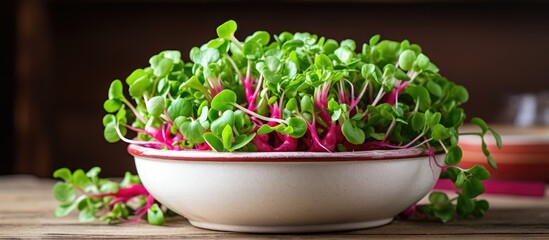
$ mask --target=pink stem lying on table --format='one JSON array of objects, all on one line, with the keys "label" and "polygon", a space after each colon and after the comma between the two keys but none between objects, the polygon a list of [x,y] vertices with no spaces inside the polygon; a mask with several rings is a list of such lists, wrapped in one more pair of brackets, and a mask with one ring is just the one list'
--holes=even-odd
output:
[{"label": "pink stem lying on table", "polygon": [[[490,194],[498,194],[507,195],[524,196],[539,197],[543,198],[545,195],[545,183],[536,181],[520,181],[498,180],[487,180],[483,181],[485,188],[485,193]],[[447,179],[441,179],[437,181],[434,187],[435,190],[455,190],[454,183]]]}]

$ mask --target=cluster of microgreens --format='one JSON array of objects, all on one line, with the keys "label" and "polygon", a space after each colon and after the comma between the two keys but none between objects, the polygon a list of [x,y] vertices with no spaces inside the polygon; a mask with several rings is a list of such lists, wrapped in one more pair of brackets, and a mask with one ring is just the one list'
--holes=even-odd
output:
[{"label": "cluster of microgreens", "polygon": [[[183,62],[180,51],[163,51],[149,59],[150,67],[134,70],[125,80],[130,100],[125,96],[123,81],[114,80],[110,86],[104,108],[108,113],[103,119],[105,139],[109,142],[120,141],[161,149],[178,150],[247,151],[323,151],[327,152],[387,149],[422,148],[429,153],[431,161],[443,169],[442,177],[451,179],[459,190],[457,199],[449,199],[445,193],[434,193],[430,196],[431,204],[418,207],[419,212],[427,213],[446,222],[456,217],[481,216],[488,207],[487,202],[474,199],[485,190],[481,181],[489,178],[489,172],[481,165],[466,170],[456,166],[461,160],[462,152],[458,145],[459,134],[458,129],[464,122],[465,114],[460,105],[468,100],[468,90],[442,77],[438,69],[422,51],[421,47],[406,40],[401,42],[382,40],[376,35],[357,49],[356,41],[347,39],[340,42],[304,32],[291,33],[287,32],[271,36],[268,32],[258,31],[241,41],[234,36],[238,25],[232,20],[224,23],[217,28],[218,37],[190,51],[190,62]],[[482,148],[491,167],[497,168],[484,143],[485,134],[490,132],[501,148],[501,138],[479,118],[473,118],[472,123],[480,126],[480,133],[464,133],[479,135],[482,139]],[[446,153],[445,164],[439,164],[434,155],[441,150]],[[126,137],[128,130],[135,132],[136,137]]]},{"label": "cluster of microgreens", "polygon": [[142,219],[146,219],[150,224],[161,225],[165,222],[164,216],[175,215],[168,208],[161,208],[152,196],[144,187],[138,177],[127,172],[120,183],[107,179],[99,178],[98,175],[102,169],[95,167],[86,172],[81,169],[72,172],[66,168],[62,168],[55,171],[53,176],[62,179],[62,182],[57,182],[53,188],[53,194],[55,199],[61,203],[54,211],[55,216],[60,217],[70,214],[73,210],[78,209],[79,213],[79,220],[83,222],[88,222],[93,221],[99,217],[103,221],[108,223],[125,222],[136,222]]}]

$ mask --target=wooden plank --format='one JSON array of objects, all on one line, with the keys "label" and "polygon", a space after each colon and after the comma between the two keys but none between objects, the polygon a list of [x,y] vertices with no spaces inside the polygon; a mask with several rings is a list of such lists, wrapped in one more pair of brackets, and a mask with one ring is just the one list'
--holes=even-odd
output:
[{"label": "wooden plank", "polygon": [[[390,224],[381,227],[356,231],[352,231],[318,234],[277,234],[273,235],[259,234],[248,234],[212,231],[193,227],[182,217],[169,218],[164,226],[154,226],[144,223],[108,225],[101,222],[85,223],[78,222],[76,213],[62,218],[54,217],[53,210],[57,204],[51,193],[51,188],[55,181],[24,176],[11,176],[9,177],[0,177],[0,220],[0,238],[66,238],[70,239],[85,238],[153,239],[155,238],[202,239],[206,238],[239,239],[278,238],[286,239],[303,238],[326,239],[359,238],[372,237],[382,239],[462,239],[470,237],[477,239],[515,239],[519,238],[544,239],[549,239],[549,201],[545,199],[520,198],[514,197],[500,197],[490,196],[489,200],[494,206],[483,219],[475,219],[459,220],[445,224],[434,221],[397,219]],[[498,201],[505,204],[498,206]],[[509,199],[514,199],[513,205]]]}]

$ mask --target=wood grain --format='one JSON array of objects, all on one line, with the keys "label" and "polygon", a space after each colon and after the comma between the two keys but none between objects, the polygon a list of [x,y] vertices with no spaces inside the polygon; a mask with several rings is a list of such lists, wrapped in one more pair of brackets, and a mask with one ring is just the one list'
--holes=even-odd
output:
[{"label": "wood grain", "polygon": [[181,239],[335,239],[357,238],[392,239],[465,239],[469,238],[478,239],[549,239],[549,199],[502,196],[493,195],[484,197],[492,203],[492,208],[483,219],[458,220],[450,223],[444,224],[433,221],[417,220],[404,220],[398,219],[385,226],[365,230],[303,235],[285,234],[268,235],[264,234],[248,234],[212,231],[193,227],[182,217],[169,218],[164,226],[154,226],[143,223],[129,224],[107,225],[101,222],[85,223],[78,222],[77,216],[73,214],[62,218],[53,217],[53,210],[57,204],[51,193],[51,189],[55,181],[48,179],[43,179],[21,175],[0,177],[0,238],[17,238],[90,239],[168,239],[172,238]]}]

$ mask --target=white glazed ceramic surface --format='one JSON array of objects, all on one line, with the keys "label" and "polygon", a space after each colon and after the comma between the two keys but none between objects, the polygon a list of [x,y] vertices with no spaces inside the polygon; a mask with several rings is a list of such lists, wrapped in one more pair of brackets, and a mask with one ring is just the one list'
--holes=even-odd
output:
[{"label": "white glazed ceramic surface", "polygon": [[[391,222],[394,216],[417,202],[431,190],[441,170],[425,156],[379,160],[371,160],[376,156],[384,156],[384,151],[377,151],[342,153],[277,152],[271,153],[227,153],[170,151],[149,149],[131,145],[128,150],[134,155],[138,173],[144,185],[157,200],[179,214],[187,218],[193,226],[210,229],[243,232],[265,232],[276,233],[337,231],[359,229],[383,225]],[[437,155],[438,161],[443,161],[443,155]],[[161,155],[168,160],[155,159]]]}]

